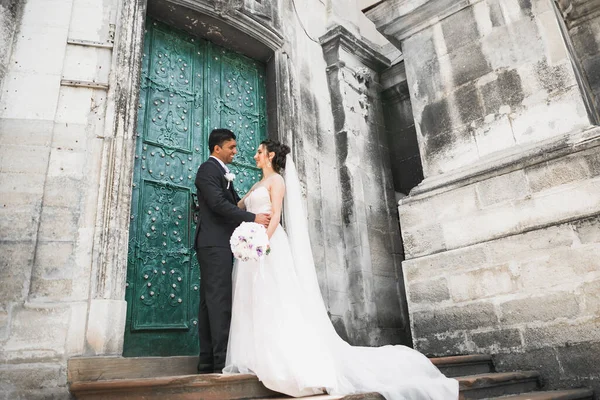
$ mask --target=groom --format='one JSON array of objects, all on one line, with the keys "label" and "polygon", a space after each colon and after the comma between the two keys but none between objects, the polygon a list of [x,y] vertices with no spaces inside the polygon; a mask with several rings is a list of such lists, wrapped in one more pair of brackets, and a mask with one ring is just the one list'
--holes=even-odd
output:
[{"label": "groom", "polygon": [[198,373],[220,373],[225,365],[232,306],[232,275],[233,257],[229,243],[230,237],[236,227],[243,222],[255,222],[267,226],[271,216],[264,214],[254,214],[238,208],[237,204],[240,199],[233,187],[233,177],[226,164],[231,163],[237,152],[235,134],[227,129],[214,129],[209,136],[209,149],[212,155],[199,167],[195,181],[197,191],[199,215],[194,244],[200,268],[201,279],[200,284],[199,332],[200,350]]}]

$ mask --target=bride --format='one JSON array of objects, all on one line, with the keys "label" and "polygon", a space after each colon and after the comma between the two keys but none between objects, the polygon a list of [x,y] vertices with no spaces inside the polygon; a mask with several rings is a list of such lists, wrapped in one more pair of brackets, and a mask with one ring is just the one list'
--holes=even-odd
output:
[{"label": "bride", "polygon": [[[337,395],[371,392],[378,392],[389,400],[445,400],[458,399],[458,381],[445,377],[423,354],[402,345],[375,348],[350,346],[337,335],[328,317],[319,288],[310,246],[307,222],[303,209],[300,185],[288,146],[267,139],[259,147],[254,159],[264,175],[237,205],[254,213],[272,213],[267,232],[270,239],[271,253],[257,261],[235,261],[233,273],[233,307],[225,373],[253,373],[270,389],[296,397],[325,393]],[[286,232],[281,226],[282,208],[286,209],[285,216]]]}]

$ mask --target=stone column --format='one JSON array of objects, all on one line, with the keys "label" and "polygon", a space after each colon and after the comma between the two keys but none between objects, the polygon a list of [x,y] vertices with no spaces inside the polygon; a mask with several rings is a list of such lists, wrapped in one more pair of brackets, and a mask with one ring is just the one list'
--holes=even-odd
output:
[{"label": "stone column", "polygon": [[[331,97],[336,142],[338,175],[341,183],[343,236],[342,241],[345,254],[345,273],[348,279],[351,314],[348,318],[358,334],[350,339],[354,344],[397,343],[410,344],[404,301],[398,303],[399,285],[401,281],[401,247],[398,224],[394,210],[395,199],[391,174],[389,150],[383,122],[383,115],[379,90],[379,74],[390,62],[378,52],[375,46],[355,36],[343,27],[339,26],[332,29],[320,39],[327,64],[328,84]],[[335,291],[330,290],[330,304],[334,302]]]}]

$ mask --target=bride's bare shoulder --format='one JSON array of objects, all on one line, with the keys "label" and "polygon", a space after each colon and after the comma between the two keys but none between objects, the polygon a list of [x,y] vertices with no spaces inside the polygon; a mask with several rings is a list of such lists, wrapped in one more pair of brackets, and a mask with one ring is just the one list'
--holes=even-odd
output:
[{"label": "bride's bare shoulder", "polygon": [[273,176],[269,178],[269,186],[268,184],[269,190],[285,188],[285,182],[283,177],[279,174],[274,174]]}]

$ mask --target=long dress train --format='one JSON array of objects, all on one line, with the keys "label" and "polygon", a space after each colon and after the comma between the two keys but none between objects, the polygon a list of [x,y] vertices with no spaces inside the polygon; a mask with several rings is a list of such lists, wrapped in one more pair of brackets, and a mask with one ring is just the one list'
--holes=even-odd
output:
[{"label": "long dress train", "polygon": [[[387,400],[447,400],[458,399],[458,381],[445,377],[424,355],[408,347],[399,345],[374,348],[350,346],[337,335],[328,317],[319,288],[311,252],[299,183],[293,162],[288,155],[285,178],[286,186],[284,209],[287,232],[279,225],[270,239],[271,253],[259,261],[235,262],[233,276],[233,309],[225,373],[253,373],[270,389],[296,397],[327,392],[341,395],[369,392],[380,392]],[[269,191],[264,187],[257,187],[245,200],[246,209],[254,213],[271,212]]]}]

